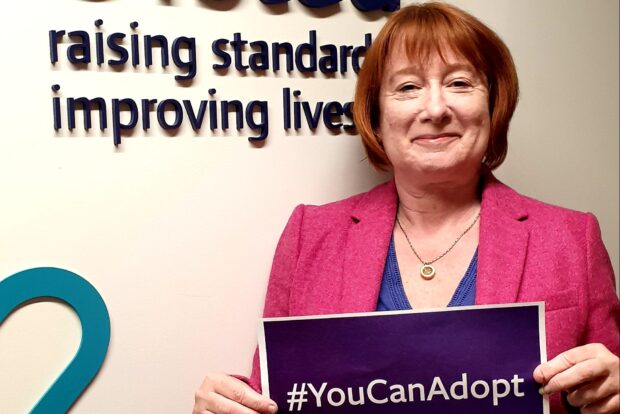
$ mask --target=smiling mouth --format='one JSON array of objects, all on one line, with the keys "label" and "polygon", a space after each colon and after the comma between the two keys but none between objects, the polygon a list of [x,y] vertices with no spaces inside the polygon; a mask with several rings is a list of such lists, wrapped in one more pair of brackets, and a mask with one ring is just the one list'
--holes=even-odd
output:
[{"label": "smiling mouth", "polygon": [[442,133],[440,134],[427,134],[419,135],[413,138],[410,142],[415,142],[423,144],[435,144],[444,143],[456,139],[460,138],[460,134],[454,133]]}]

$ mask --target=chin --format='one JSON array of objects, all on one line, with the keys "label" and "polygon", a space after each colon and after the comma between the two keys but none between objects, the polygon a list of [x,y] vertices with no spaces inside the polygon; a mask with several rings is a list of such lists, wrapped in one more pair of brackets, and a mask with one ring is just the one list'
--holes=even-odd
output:
[{"label": "chin", "polygon": [[454,162],[454,160],[436,159],[429,159],[427,160],[419,160],[411,165],[407,169],[407,174],[422,176],[432,181],[460,181],[479,174],[481,162]]}]

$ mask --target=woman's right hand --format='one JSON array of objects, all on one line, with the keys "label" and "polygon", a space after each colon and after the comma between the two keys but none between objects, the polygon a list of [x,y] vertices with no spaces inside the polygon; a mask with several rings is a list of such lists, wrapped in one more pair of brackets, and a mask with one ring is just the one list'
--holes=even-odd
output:
[{"label": "woman's right hand", "polygon": [[226,374],[208,374],[195,394],[195,402],[193,414],[274,414],[278,411],[275,402],[253,390],[250,386],[238,379]]}]

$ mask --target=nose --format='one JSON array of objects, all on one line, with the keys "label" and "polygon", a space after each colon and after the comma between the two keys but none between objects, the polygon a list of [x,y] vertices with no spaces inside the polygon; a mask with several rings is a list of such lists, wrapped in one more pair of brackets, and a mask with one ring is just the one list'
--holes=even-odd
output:
[{"label": "nose", "polygon": [[451,114],[450,109],[443,90],[440,86],[434,86],[429,88],[424,104],[423,110],[421,114],[421,122],[429,122],[435,124],[441,124],[449,121]]}]

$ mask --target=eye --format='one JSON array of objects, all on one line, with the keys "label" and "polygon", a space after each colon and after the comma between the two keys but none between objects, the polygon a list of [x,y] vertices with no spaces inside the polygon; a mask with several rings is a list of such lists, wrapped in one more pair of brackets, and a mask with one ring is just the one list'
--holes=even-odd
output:
[{"label": "eye", "polygon": [[449,85],[451,87],[462,89],[470,88],[472,85],[470,81],[462,79],[457,79],[450,82]]},{"label": "eye", "polygon": [[419,87],[414,84],[410,83],[406,83],[408,84],[401,85],[398,89],[399,92],[412,92],[417,90],[420,89]]}]

